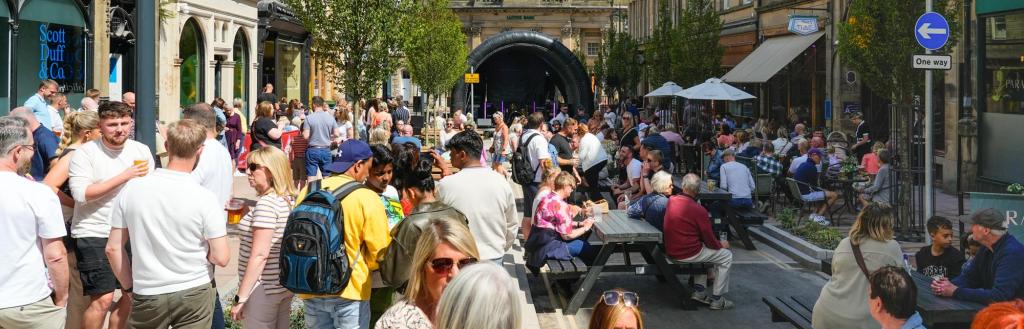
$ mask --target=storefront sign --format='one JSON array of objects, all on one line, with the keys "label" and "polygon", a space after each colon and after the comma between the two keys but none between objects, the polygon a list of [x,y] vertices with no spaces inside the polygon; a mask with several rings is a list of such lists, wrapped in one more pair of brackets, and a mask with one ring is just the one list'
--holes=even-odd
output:
[{"label": "storefront sign", "polygon": [[914,55],[912,60],[913,64],[913,68],[918,69],[951,70],[951,56],[945,55]]},{"label": "storefront sign", "polygon": [[84,93],[85,89],[84,80],[85,82],[84,40],[81,27],[47,23],[39,23],[38,28],[39,37],[38,42],[39,51],[37,76],[40,80],[53,79],[59,84],[62,93]]},{"label": "storefront sign", "polygon": [[1004,213],[1007,227],[1009,232],[1019,240],[1024,241],[1024,195],[1002,194],[990,193],[970,192],[970,203],[972,212],[977,212],[989,208],[994,208]]},{"label": "storefront sign", "polygon": [[789,21],[788,30],[794,34],[803,35],[808,35],[819,31],[818,22],[818,16],[809,16],[791,15]]},{"label": "storefront sign", "polygon": [[1024,68],[1002,68],[991,71],[992,81],[990,92],[991,100],[995,102],[1010,101],[1024,101]]}]

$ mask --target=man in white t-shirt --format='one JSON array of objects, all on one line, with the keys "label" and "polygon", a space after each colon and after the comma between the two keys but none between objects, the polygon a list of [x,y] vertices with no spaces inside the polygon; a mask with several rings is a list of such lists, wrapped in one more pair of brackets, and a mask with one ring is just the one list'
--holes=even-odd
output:
[{"label": "man in white t-shirt", "polygon": [[[214,194],[190,178],[190,174],[204,150],[207,137],[206,129],[196,121],[184,119],[169,125],[167,141],[169,158],[167,166],[126,184],[111,209],[111,230],[106,252],[114,272],[133,301],[128,323],[133,328],[210,328],[213,321],[216,296],[208,271],[211,264],[223,267],[227,265],[230,255],[226,234],[226,213]],[[129,256],[124,246],[130,242],[133,255]]]},{"label": "man in white t-shirt", "polygon": [[49,188],[24,176],[34,154],[32,135],[25,119],[14,117],[2,117],[0,121],[0,173],[0,217],[0,258],[5,262],[0,268],[0,290],[3,294],[0,304],[0,328],[44,328],[51,329],[64,328],[69,287],[68,266],[65,248],[62,239],[66,234],[62,219],[61,208],[56,196]]},{"label": "man in white t-shirt", "polygon": [[207,138],[204,142],[204,149],[195,168],[190,175],[202,186],[214,193],[219,204],[226,206],[228,201],[231,197],[233,185],[233,169],[230,153],[217,139],[216,128],[216,115],[207,103],[197,103],[183,110],[181,118],[194,120],[205,128],[207,133]]},{"label": "man in white t-shirt", "polygon": [[[144,144],[128,139],[129,134],[134,125],[131,111],[126,104],[119,102],[106,102],[98,109],[101,138],[82,145],[73,155],[69,170],[69,183],[75,203],[74,214],[70,233],[74,239],[78,270],[83,286],[83,293],[90,296],[90,303],[82,318],[82,327],[87,328],[98,328],[102,326],[113,301],[114,290],[119,287],[104,251],[110,231],[110,206],[124,184],[130,180],[144,176],[154,169],[154,160],[151,151]],[[131,307],[130,298],[121,298],[111,315],[108,326],[112,328],[123,328]]]},{"label": "man in white t-shirt", "polygon": [[[544,170],[553,165],[551,155],[548,150],[548,141],[543,135],[541,131],[545,122],[542,112],[534,112],[528,116],[524,132],[515,143],[526,147],[524,154],[528,159],[531,167],[535,172],[534,180],[530,183],[522,186],[524,198],[524,205],[532,202],[537,194]],[[523,211],[524,215],[521,225],[524,231],[524,239],[527,233],[531,224],[530,221],[535,210],[530,207],[524,207]]]},{"label": "man in white t-shirt", "polygon": [[[516,219],[517,214],[515,198],[510,185],[505,177],[480,163],[479,159],[483,148],[482,138],[473,130],[466,130],[456,134],[448,144],[451,154],[452,165],[461,169],[458,173],[446,177],[438,182],[438,200],[458,210],[466,215],[481,258],[494,261],[500,265],[503,256],[512,245],[515,238],[519,223]],[[530,202],[524,198],[524,203]]]},{"label": "man in white t-shirt", "polygon": [[618,157],[619,165],[625,167],[626,180],[620,184],[611,186],[614,196],[615,194],[620,209],[625,209],[624,206],[628,206],[628,200],[635,200],[641,188],[642,169],[643,163],[634,157],[632,147],[628,146],[629,145],[620,147],[617,157]]},{"label": "man in white t-shirt", "polygon": [[809,142],[805,139],[802,138],[798,140],[797,145],[800,155],[800,156],[792,158],[790,165],[788,169],[790,176],[792,176],[800,165],[807,161],[808,157],[807,153],[810,148]]}]

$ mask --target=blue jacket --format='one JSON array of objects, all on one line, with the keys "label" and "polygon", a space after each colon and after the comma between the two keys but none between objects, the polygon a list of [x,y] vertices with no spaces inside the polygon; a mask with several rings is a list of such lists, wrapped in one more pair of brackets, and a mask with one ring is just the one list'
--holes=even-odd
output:
[{"label": "blue jacket", "polygon": [[977,254],[972,260],[972,265],[950,282],[958,287],[954,293],[954,297],[958,299],[972,301],[984,304],[1011,300],[1024,297],[1024,265],[1024,246],[1011,234],[1007,233],[994,244],[992,250],[985,248],[980,248]]}]

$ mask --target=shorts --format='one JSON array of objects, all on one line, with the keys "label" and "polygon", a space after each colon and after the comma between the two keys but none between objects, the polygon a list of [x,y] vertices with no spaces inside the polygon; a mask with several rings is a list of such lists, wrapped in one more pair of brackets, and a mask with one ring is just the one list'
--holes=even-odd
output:
[{"label": "shorts", "polygon": [[801,196],[802,200],[806,202],[812,202],[823,201],[825,198],[825,192],[823,191],[813,191],[808,194],[805,194]]},{"label": "shorts", "polygon": [[507,162],[507,157],[498,153],[494,153],[492,156],[492,162],[497,164],[501,164]]},{"label": "shorts", "polygon": [[75,238],[75,251],[77,259],[77,265],[82,285],[83,295],[88,296],[100,295],[112,292],[120,287],[116,278],[110,266],[105,250],[108,238]]},{"label": "shorts", "polygon": [[305,167],[306,161],[305,156],[300,157],[296,157],[291,160],[291,167],[293,176],[293,180],[297,182],[307,179],[307,176]]}]

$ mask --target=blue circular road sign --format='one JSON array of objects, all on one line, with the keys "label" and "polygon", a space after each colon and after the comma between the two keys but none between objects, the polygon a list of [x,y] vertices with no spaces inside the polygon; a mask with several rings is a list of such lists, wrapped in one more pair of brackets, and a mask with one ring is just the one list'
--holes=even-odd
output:
[{"label": "blue circular road sign", "polygon": [[949,39],[950,33],[949,25],[946,19],[940,14],[933,12],[927,12],[920,16],[915,25],[914,30],[914,34],[918,43],[924,48],[930,50],[935,50],[943,47]]}]

